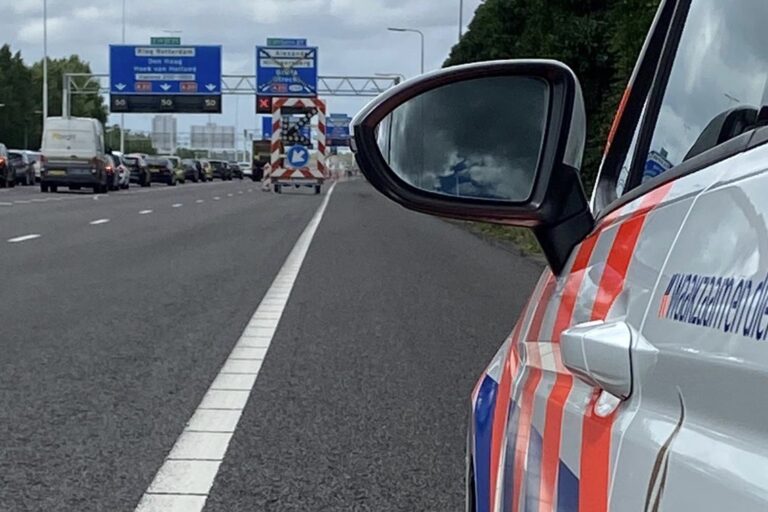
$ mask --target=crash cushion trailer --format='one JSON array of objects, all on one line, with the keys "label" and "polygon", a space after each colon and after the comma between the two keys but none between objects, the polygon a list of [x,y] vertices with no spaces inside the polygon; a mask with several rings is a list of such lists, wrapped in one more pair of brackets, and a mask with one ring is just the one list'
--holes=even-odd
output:
[{"label": "crash cushion trailer", "polygon": [[[267,170],[269,182],[276,193],[280,193],[283,186],[306,186],[314,188],[315,193],[320,193],[322,185],[328,177],[326,165],[326,105],[324,101],[316,98],[281,98],[275,100],[273,104],[273,127],[271,145],[270,165]],[[308,123],[314,115],[318,117],[317,130],[317,151],[312,159],[307,159],[306,164],[296,165],[287,158],[287,152],[291,151],[291,139],[297,135],[284,133],[287,129],[282,122],[284,114],[304,114]],[[310,148],[304,148],[308,152]]]}]

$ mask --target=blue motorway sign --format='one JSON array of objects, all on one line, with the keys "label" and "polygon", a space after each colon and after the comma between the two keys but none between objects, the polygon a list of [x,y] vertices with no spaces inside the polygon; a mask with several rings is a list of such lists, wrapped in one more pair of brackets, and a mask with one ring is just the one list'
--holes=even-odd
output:
[{"label": "blue motorway sign", "polygon": [[257,96],[307,97],[317,97],[318,67],[318,49],[313,47],[295,48],[265,47],[256,47],[256,60]]},{"label": "blue motorway sign", "polygon": [[190,95],[219,95],[221,80],[221,46],[167,46],[135,45],[110,45],[110,93],[120,95],[148,94],[171,95],[179,94]]},{"label": "blue motorway sign", "polygon": [[303,146],[298,145],[287,148],[286,155],[286,165],[290,168],[300,168],[305,167],[309,163],[310,155],[309,150]]},{"label": "blue motorway sign", "polygon": [[326,134],[326,138],[328,142],[328,146],[349,146],[351,117],[345,114],[330,114],[327,119]]},{"label": "blue motorway sign", "polygon": [[273,132],[273,124],[271,116],[263,116],[262,119],[262,140],[271,140]]}]

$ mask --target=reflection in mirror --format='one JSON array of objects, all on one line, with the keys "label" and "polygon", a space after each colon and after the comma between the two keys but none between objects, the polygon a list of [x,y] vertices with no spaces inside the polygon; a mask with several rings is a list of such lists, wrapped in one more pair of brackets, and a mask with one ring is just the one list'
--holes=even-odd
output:
[{"label": "reflection in mirror", "polygon": [[503,76],[482,78],[453,83],[426,92],[405,102],[378,125],[378,144],[384,158],[396,175],[414,187],[439,194],[469,198],[518,202],[526,201],[532,192],[544,135],[549,98],[549,86],[544,80],[527,77]]}]

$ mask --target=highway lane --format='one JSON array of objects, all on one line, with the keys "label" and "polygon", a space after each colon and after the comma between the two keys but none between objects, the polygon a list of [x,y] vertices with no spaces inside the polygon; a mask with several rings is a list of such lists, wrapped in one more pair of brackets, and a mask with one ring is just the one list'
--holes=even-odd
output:
[{"label": "highway lane", "polygon": [[[130,195],[113,194],[95,202],[92,197],[54,203],[23,204],[0,211],[0,251],[3,257],[0,296],[0,426],[0,510],[132,510],[188,420],[302,230],[319,204],[319,196],[291,194],[279,197],[260,192],[250,181],[191,185],[167,191],[161,188]],[[37,239],[10,245],[4,237],[30,232],[43,235]],[[108,224],[90,225],[92,220],[111,218]],[[26,197],[41,197],[28,188]],[[138,214],[152,208],[151,216]]]},{"label": "highway lane", "polygon": [[208,501],[207,511],[457,511],[464,507],[464,451],[470,392],[477,378],[509,332],[541,269],[540,265],[480,239],[455,224],[409,212],[385,200],[362,180],[338,186],[333,196],[305,263]]},{"label": "highway lane", "polygon": [[[0,272],[0,320],[0,510],[134,510],[322,199],[306,190],[278,195],[263,193],[253,182],[231,182],[131,190],[100,197],[60,194],[61,201],[15,203],[52,195],[21,189],[0,193],[0,224],[0,251],[6,264]],[[469,394],[476,378],[506,336],[540,270],[539,265],[476,237],[457,225],[405,211],[378,196],[363,180],[338,185],[313,241],[250,398],[207,502],[206,511],[254,510],[459,510],[463,503],[463,459]],[[40,237],[12,243],[7,240],[32,234]]]}]

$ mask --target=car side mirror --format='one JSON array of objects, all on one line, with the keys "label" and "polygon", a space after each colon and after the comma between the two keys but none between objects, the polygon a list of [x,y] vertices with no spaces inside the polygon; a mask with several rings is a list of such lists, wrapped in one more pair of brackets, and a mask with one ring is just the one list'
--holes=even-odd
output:
[{"label": "car side mirror", "polygon": [[360,169],[372,185],[389,198],[413,210],[452,218],[532,228],[554,273],[561,272],[572,250],[593,228],[594,221],[579,175],[586,135],[586,122],[580,85],[572,71],[562,63],[546,60],[513,60],[489,62],[453,67],[431,73],[406,82],[386,92],[364,108],[354,119],[351,145]]}]

